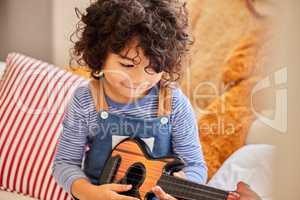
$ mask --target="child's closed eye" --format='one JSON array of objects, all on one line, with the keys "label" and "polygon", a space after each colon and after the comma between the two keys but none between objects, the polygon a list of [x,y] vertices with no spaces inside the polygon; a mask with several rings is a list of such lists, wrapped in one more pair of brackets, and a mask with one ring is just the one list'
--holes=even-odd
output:
[{"label": "child's closed eye", "polygon": [[120,63],[121,66],[128,68],[134,67],[134,65],[132,64],[126,64]]}]

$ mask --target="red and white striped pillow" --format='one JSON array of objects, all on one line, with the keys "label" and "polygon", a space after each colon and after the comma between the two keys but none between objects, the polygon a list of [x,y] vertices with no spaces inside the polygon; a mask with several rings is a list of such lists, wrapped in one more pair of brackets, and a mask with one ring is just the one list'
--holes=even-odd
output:
[{"label": "red and white striped pillow", "polygon": [[6,62],[7,66],[0,89],[0,156],[1,160],[0,165],[0,189],[9,191],[13,191],[39,199],[44,200],[53,200],[72,199],[71,195],[67,194],[57,184],[51,174],[51,167],[58,138],[62,129],[62,121],[65,109],[68,102],[75,89],[86,81],[86,80],[47,63],[16,53],[12,53],[8,55]]}]

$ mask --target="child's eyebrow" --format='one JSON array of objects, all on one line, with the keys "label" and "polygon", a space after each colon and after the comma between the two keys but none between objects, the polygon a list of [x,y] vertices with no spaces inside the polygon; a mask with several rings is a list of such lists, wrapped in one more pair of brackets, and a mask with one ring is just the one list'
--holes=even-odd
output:
[{"label": "child's eyebrow", "polygon": [[127,59],[125,60],[133,61],[133,59],[126,56],[120,55],[119,56],[123,59]]}]

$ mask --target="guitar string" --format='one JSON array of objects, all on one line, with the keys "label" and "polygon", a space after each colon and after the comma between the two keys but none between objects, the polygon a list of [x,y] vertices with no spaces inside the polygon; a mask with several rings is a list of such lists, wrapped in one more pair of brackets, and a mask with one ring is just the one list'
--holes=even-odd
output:
[{"label": "guitar string", "polygon": [[[229,196],[224,194],[218,193],[210,192],[204,189],[202,189],[195,187],[191,186],[192,189],[197,191],[198,192],[199,190],[199,193],[195,193],[192,195],[196,195],[194,194],[201,196],[203,196],[211,198],[218,200],[218,199],[222,200],[226,200],[226,197]],[[182,186],[182,185],[175,182],[175,183],[171,181],[169,181],[162,179],[161,182],[170,183],[177,185],[181,187],[185,187],[187,186]],[[221,196],[219,197],[211,196],[209,195],[214,195],[212,194],[219,195]]]},{"label": "guitar string", "polygon": [[[194,193],[191,195],[196,196],[200,198],[204,198],[202,197],[209,198],[205,200],[227,200],[227,194],[225,197],[225,194],[219,194],[223,196],[218,197],[211,195],[215,193],[210,194],[212,193],[207,193],[207,191],[203,190],[201,190],[201,188],[199,193]],[[189,199],[187,200],[198,200],[198,198],[194,199],[195,198],[191,198],[183,194],[184,195],[180,195],[169,193],[172,195],[179,198],[184,198],[185,200]],[[178,185],[182,187],[182,185],[178,184],[175,183],[170,181],[162,180],[162,181],[166,183],[170,183]],[[195,190],[199,190],[198,188],[194,188],[196,189],[192,189]]]},{"label": "guitar string", "polygon": [[[157,172],[157,169],[151,168],[152,167],[148,167],[147,166],[146,171],[155,172],[153,173]],[[127,168],[130,169],[128,168],[134,169],[140,169],[139,167],[135,166]],[[148,175],[148,177],[152,178],[156,178],[156,177],[152,175]],[[132,172],[130,172],[131,174],[136,175],[140,175],[140,174]],[[131,161],[131,159],[123,158],[123,160],[127,160],[126,159],[130,161]],[[124,170],[123,173],[125,172],[125,173],[129,170]],[[217,188],[210,187],[210,188],[214,189],[218,189]],[[210,186],[206,186],[206,184],[205,187],[209,187]],[[120,171],[123,169],[118,170]],[[226,192],[228,191],[223,191]],[[151,172],[150,174],[152,174]],[[201,184],[203,185],[205,184],[203,184]]]},{"label": "guitar string", "polygon": [[[220,195],[224,195],[224,192],[228,192],[226,191],[210,191],[209,193]],[[157,171],[153,169],[148,167],[147,169],[146,167],[146,171],[155,172]],[[210,187],[202,184],[201,186],[204,187],[210,188],[214,190],[217,188]],[[124,171],[123,172],[121,168],[120,170],[117,171],[119,171],[123,173],[124,173],[124,176],[128,170]],[[130,174],[137,175],[141,176],[140,175],[140,174],[132,172],[130,172]],[[158,177],[154,177],[153,175],[148,175],[149,178],[156,178]],[[136,166],[134,166],[130,168],[138,169],[136,168],[141,169]],[[123,161],[124,160],[127,158],[123,157]],[[172,181],[170,181],[170,183],[175,183]],[[139,180],[137,179],[131,179],[134,180]],[[189,186],[184,186],[187,187],[191,187]]]},{"label": "guitar string", "polygon": [[[221,196],[219,197],[223,200],[225,198],[223,198],[225,194],[223,194],[227,191],[222,192],[220,191],[221,192],[215,191],[208,191],[208,188],[207,190],[198,188],[194,186],[184,185],[180,184],[182,183],[177,183],[175,182],[162,179],[161,182],[170,183],[180,186],[181,188],[184,187],[191,190],[196,190],[197,192],[201,192],[202,194],[206,193],[208,195],[216,195]],[[132,177],[127,177],[128,180],[139,181],[140,181],[140,179],[130,178]],[[201,186],[214,189],[214,188],[204,185],[201,185]],[[140,174],[135,173],[135,174],[140,175]],[[134,173],[129,173],[132,174]]]},{"label": "guitar string", "polygon": [[[213,196],[211,195],[213,194],[207,193],[209,194],[205,194],[206,191],[204,190],[200,190],[203,192],[199,193],[194,193],[191,195],[201,198],[205,197],[206,199],[207,200],[227,200],[227,194],[225,197],[225,194],[221,194],[223,195],[219,197]],[[198,198],[194,199],[195,198],[191,198],[183,194],[181,195],[176,194],[172,194],[173,190],[171,193],[168,193],[178,198],[184,198],[185,200],[189,199],[187,200],[198,200]],[[167,181],[163,181],[168,183],[172,183],[174,182]],[[177,185],[179,185],[178,183]]]},{"label": "guitar string", "polygon": [[225,198],[214,197],[202,195],[198,195],[197,193],[192,195],[197,196],[196,198],[192,198],[182,195],[173,195],[177,198],[180,198],[186,200],[199,200],[199,198],[203,200],[204,197],[205,199],[206,200],[227,200],[227,198],[223,197]]},{"label": "guitar string", "polygon": [[[211,199],[222,200],[226,200],[227,195],[223,194],[217,194],[213,192],[209,192],[204,189],[200,189],[196,187],[191,187],[187,189],[193,188],[192,189],[192,190],[196,190],[198,192],[196,193],[191,194],[194,195],[201,197],[207,197]],[[180,184],[175,183],[170,181],[162,180],[161,181],[161,182],[165,182],[166,184],[170,183],[177,185],[181,187],[181,189],[185,189],[183,188],[187,186],[183,186]],[[180,196],[188,197],[183,194],[183,195]],[[212,196],[214,195],[219,195],[217,196]],[[174,191],[175,193],[177,192],[175,191]]]}]

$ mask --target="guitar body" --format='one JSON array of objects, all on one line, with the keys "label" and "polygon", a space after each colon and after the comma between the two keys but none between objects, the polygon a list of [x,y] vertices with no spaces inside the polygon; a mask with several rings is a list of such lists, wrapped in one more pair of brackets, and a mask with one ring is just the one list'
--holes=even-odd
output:
[{"label": "guitar body", "polygon": [[[211,198],[205,198],[206,195],[212,193],[212,199],[221,200],[227,199],[227,192],[195,183],[176,177],[172,176],[172,173],[179,171],[185,166],[184,162],[178,157],[172,156],[161,158],[153,158],[147,145],[140,139],[127,139],[116,145],[112,151],[111,156],[106,162],[100,178],[100,184],[114,183],[129,184],[133,186],[131,190],[123,193],[122,194],[136,197],[142,199],[151,199],[154,195],[151,191],[152,188],[157,185],[161,186],[163,190],[180,199],[208,200]],[[202,191],[205,195],[203,195],[196,194]]]}]

